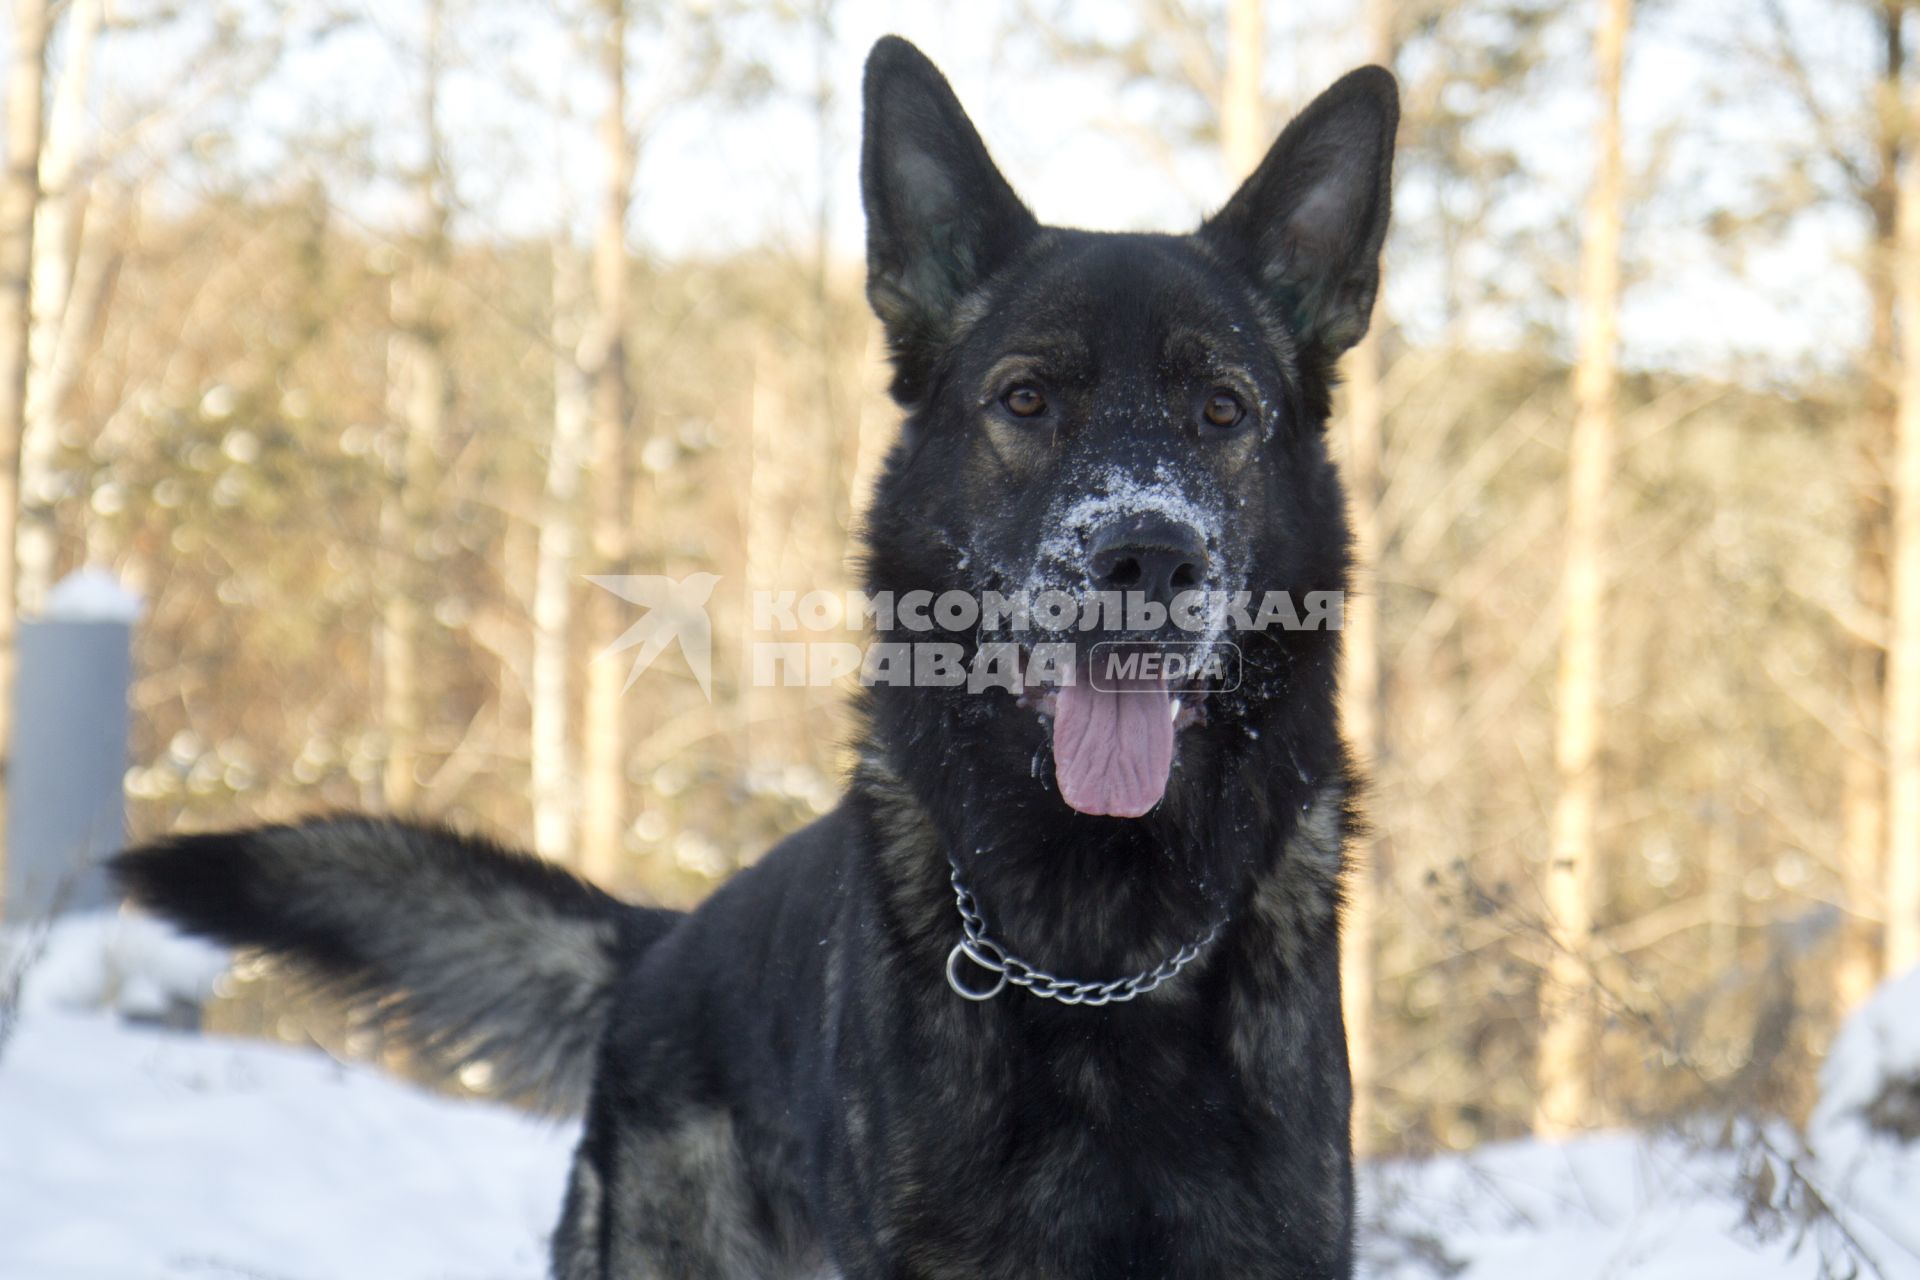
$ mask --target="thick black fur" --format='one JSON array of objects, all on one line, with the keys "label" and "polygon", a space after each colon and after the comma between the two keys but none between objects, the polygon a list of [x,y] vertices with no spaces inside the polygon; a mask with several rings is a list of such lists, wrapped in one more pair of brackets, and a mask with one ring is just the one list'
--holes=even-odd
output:
[{"label": "thick black fur", "polygon": [[609,1018],[616,976],[680,918],[678,913],[625,905],[544,860],[473,837],[366,817],[347,816],[250,831],[175,837],[115,859],[112,870],[128,894],[150,909],[231,947],[261,950],[296,961],[304,974],[370,1013],[428,1064],[449,1072],[469,1062],[487,1062],[495,1086],[550,1111],[578,1111],[587,1099],[595,1051]]},{"label": "thick black fur", "polygon": [[[1339,888],[1354,782],[1335,723],[1336,632],[1244,634],[1242,683],[1215,691],[1181,732],[1165,798],[1141,819],[1094,817],[1068,808],[1054,788],[1046,721],[1007,692],[878,687],[866,698],[861,762],[840,809],[785,841],[687,917],[616,907],[596,891],[488,845],[421,828],[355,820],[178,841],[124,857],[119,872],[136,897],[199,932],[292,957],[362,995],[388,995],[393,1018],[444,1059],[474,1050],[524,1084],[592,1075],[591,1101],[552,1262],[563,1280],[653,1277],[880,1278],[1346,1277],[1353,1271],[1350,1100],[1337,964]],[[1340,590],[1348,572],[1344,499],[1323,442],[1335,358],[1363,334],[1377,284],[1397,108],[1392,78],[1375,68],[1350,74],[1301,115],[1230,204],[1192,236],[1110,235],[1041,227],[1001,177],[941,75],[905,41],[883,39],[868,61],[862,182],[869,219],[870,296],[888,331],[905,422],[869,513],[867,577],[871,590],[1085,589],[1089,520],[1185,512],[1205,536],[1207,585],[1225,590]],[[948,879],[953,858],[997,937],[1053,973],[1099,979],[1147,969],[1223,920],[1217,941],[1171,982],[1129,1004],[1070,1008],[1011,989],[982,1004],[960,1000],[943,976],[961,929]],[[1248,409],[1231,429],[1210,427],[1197,412],[1222,387]],[[1043,391],[1044,411],[1016,417],[1004,397],[1012,384]],[[972,650],[981,635],[938,636]]]}]

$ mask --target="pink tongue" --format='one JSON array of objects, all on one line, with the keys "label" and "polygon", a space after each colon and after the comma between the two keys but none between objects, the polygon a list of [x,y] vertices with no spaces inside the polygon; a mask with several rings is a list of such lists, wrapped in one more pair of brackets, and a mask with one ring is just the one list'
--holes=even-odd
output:
[{"label": "pink tongue", "polygon": [[1162,798],[1169,778],[1174,738],[1172,696],[1159,681],[1105,681],[1107,690],[1097,689],[1084,677],[1058,690],[1053,735],[1057,782],[1063,799],[1074,809],[1087,814],[1133,818],[1149,812]]}]

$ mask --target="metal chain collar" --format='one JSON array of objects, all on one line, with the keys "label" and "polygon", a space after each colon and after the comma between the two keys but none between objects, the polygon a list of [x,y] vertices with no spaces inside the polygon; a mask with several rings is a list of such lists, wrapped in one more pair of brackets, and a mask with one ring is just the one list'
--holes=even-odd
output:
[{"label": "metal chain collar", "polygon": [[[951,879],[965,936],[949,953],[945,973],[950,988],[965,1000],[981,1002],[993,999],[1010,983],[1037,997],[1069,1005],[1099,1006],[1129,1001],[1158,987],[1191,963],[1217,936],[1224,922],[1216,921],[1201,938],[1187,944],[1152,969],[1106,982],[1084,982],[1060,978],[1015,956],[988,936],[986,923],[971,892],[962,881],[959,865],[950,857]],[[963,957],[996,976],[994,984],[988,989],[970,988],[960,979],[958,965]]]}]

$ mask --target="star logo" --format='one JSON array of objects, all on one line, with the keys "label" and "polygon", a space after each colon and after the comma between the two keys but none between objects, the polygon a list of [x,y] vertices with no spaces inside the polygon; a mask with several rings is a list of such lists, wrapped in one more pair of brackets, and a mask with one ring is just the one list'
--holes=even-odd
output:
[{"label": "star logo", "polygon": [[593,658],[595,662],[632,649],[637,649],[622,693],[627,692],[660,654],[676,641],[704,695],[711,701],[711,663],[712,629],[706,606],[721,577],[710,573],[696,572],[678,581],[659,575],[588,575],[588,580],[626,601],[645,608],[648,612]]}]

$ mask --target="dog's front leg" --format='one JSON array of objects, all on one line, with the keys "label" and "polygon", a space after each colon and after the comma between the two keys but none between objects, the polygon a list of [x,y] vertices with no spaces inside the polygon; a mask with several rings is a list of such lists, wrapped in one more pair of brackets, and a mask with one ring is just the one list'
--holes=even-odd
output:
[{"label": "dog's front leg", "polygon": [[755,1193],[752,1170],[744,1157],[729,1112],[711,1107],[689,1107],[671,1112],[669,1122],[638,1125],[631,1116],[597,1115],[591,1119],[576,1160],[563,1217],[554,1239],[552,1269],[555,1280],[828,1280],[815,1251],[799,1247],[768,1218],[766,1197]]}]

